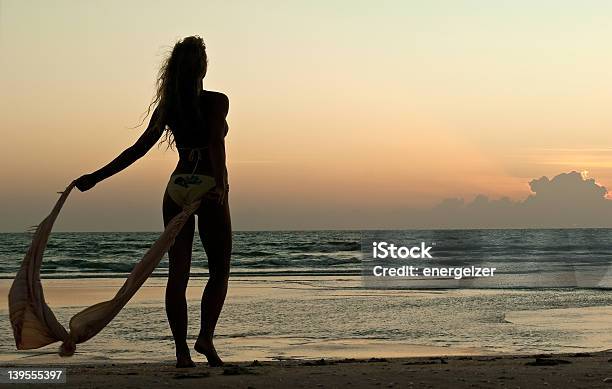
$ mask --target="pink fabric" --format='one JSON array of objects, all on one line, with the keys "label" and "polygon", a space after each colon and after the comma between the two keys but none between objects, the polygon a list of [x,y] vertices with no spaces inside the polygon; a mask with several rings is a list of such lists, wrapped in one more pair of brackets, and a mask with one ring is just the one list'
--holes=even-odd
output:
[{"label": "pink fabric", "polygon": [[188,219],[199,207],[201,201],[196,201],[188,205],[169,222],[162,234],[134,267],[122,287],[112,299],[89,307],[78,313],[69,322],[69,333],[58,321],[50,308],[46,303],[40,278],[40,271],[44,253],[54,222],[76,182],[72,182],[61,195],[51,212],[37,228],[28,251],[14,280],[9,293],[9,313],[17,349],[21,350],[39,348],[57,341],[61,341],[60,355],[73,355],[77,343],[85,342],[101,331],[121,310],[151,274],[170,247]]}]

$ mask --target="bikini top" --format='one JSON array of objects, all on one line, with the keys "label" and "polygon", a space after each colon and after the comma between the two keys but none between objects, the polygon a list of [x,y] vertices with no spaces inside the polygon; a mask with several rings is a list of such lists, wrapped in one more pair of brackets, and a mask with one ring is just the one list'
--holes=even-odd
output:
[{"label": "bikini top", "polygon": [[[203,151],[209,148],[208,146],[194,147],[177,147],[178,150],[189,151],[188,161],[197,161],[191,174],[193,175],[197,169],[199,161],[203,158]],[[226,121],[225,126],[225,135],[227,135],[229,128]]]}]

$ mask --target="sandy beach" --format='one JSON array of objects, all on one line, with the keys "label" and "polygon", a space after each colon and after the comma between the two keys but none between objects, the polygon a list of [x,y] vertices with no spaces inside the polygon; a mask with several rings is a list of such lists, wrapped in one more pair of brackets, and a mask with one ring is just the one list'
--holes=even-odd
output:
[{"label": "sandy beach", "polygon": [[[438,291],[379,291],[360,288],[360,279],[344,277],[302,277],[236,278],[232,280],[226,315],[222,316],[217,346],[226,361],[225,368],[209,368],[201,355],[192,354],[198,367],[186,370],[174,368],[172,344],[163,311],[163,279],[152,278],[110,326],[92,340],[78,346],[74,357],[62,358],[57,355],[57,343],[39,350],[15,351],[9,329],[4,327],[0,366],[21,368],[66,367],[68,387],[155,387],[159,386],[267,388],[304,387],[455,387],[460,388],[489,387],[609,387],[612,380],[612,357],[609,326],[612,310],[607,293],[595,291],[541,291],[481,290]],[[121,283],[120,279],[44,280],[48,300],[63,322],[84,306],[110,297]],[[197,308],[202,281],[194,278],[188,292],[192,320],[190,334],[196,333],[199,320]],[[1,280],[0,292],[6,293],[11,281]],[[0,305],[0,312],[6,314],[6,303]],[[527,301],[532,310],[524,310]]]},{"label": "sandy beach", "polygon": [[[606,291],[572,290],[374,290],[362,288],[360,278],[347,276],[303,277],[236,277],[231,280],[228,301],[219,323],[216,345],[226,362],[295,360],[433,357],[441,356],[562,354],[605,351],[612,348],[612,336],[609,330],[612,317],[612,299]],[[78,346],[76,354],[67,360],[57,357],[58,342],[38,350],[16,351],[9,325],[0,328],[0,362],[19,365],[38,364],[128,363],[139,362],[156,363],[174,358],[174,349],[164,310],[165,278],[151,278],[119,315],[98,336]],[[44,279],[45,297],[61,322],[67,327],[70,317],[88,305],[110,298],[120,286],[123,279]],[[204,279],[191,279],[188,294],[190,322],[188,342],[194,342],[200,322],[199,301]],[[7,295],[11,280],[0,280],[0,293]],[[6,301],[0,301],[0,316],[8,318]]]},{"label": "sandy beach", "polygon": [[82,363],[67,366],[67,380],[66,387],[81,388],[91,387],[108,388],[167,387],[179,385],[183,388],[213,387],[218,388],[285,388],[289,387],[308,388],[316,387],[333,388],[339,387],[370,388],[435,388],[442,387],[465,388],[506,388],[560,387],[603,388],[612,386],[612,352],[550,355],[466,356],[388,359],[384,358],[356,359],[285,360],[270,362],[254,361],[234,364],[217,368],[208,368],[204,362],[192,369],[175,369],[171,361],[154,363]]}]

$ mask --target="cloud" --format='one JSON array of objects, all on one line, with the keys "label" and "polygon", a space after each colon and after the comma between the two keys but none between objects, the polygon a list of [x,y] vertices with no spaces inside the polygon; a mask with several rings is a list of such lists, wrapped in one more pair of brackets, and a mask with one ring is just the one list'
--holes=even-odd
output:
[{"label": "cloud", "polygon": [[270,229],[279,224],[289,225],[291,229],[320,229],[322,225],[326,228],[401,229],[490,228],[547,228],[612,227],[612,200],[606,199],[607,189],[577,171],[557,175],[551,179],[542,177],[529,182],[532,194],[521,200],[516,201],[506,197],[495,199],[480,194],[470,201],[460,198],[446,198],[432,208],[421,209],[392,207],[376,207],[350,210],[333,205],[316,209],[297,207],[289,211],[284,209],[279,219],[274,219],[266,209],[257,214],[242,215],[238,214],[238,218],[261,221],[262,224],[254,227],[261,229]]},{"label": "cloud", "polygon": [[521,228],[537,227],[542,228],[575,227],[612,227],[612,201],[606,198],[607,189],[579,172],[561,173],[553,178],[543,177],[528,182],[533,193],[521,201],[513,201],[505,197],[500,199],[492,200],[484,195],[477,195],[471,203],[459,198],[450,198],[444,200],[432,209],[421,214],[419,218],[423,226],[442,228]]}]

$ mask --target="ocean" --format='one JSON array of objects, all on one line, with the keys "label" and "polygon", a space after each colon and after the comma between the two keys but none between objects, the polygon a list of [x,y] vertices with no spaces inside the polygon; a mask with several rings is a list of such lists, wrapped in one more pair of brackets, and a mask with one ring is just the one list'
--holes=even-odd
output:
[{"label": "ocean", "polygon": [[[486,287],[542,286],[611,287],[609,280],[612,276],[612,229],[514,229],[510,230],[413,230],[373,231],[284,231],[234,232],[232,259],[232,275],[358,275],[364,272],[362,259],[371,249],[371,241],[385,239],[397,242],[425,242],[433,245],[434,262],[448,266],[484,265],[497,267],[498,281],[488,283]],[[41,272],[43,278],[63,278],[124,277],[160,234],[149,232],[94,233],[90,232],[58,232],[52,234],[46,250]],[[1,233],[0,238],[0,278],[13,278],[30,243],[31,235],[26,233]],[[196,232],[193,245],[192,276],[207,276],[206,256]],[[168,260],[164,257],[153,276],[167,275]],[[555,283],[554,278],[563,273],[572,273],[572,281]],[[538,281],[530,283],[508,281],[507,275],[514,275],[514,281],[519,276]],[[468,281],[455,286],[474,286]],[[580,280],[590,275],[594,280]],[[412,260],[417,265],[425,262]]]},{"label": "ocean", "polygon": [[[612,229],[582,229],[577,230],[452,230],[418,231],[313,231],[235,232],[229,295],[217,329],[217,346],[221,355],[229,360],[430,355],[571,352],[612,349],[612,294],[610,290],[610,255]],[[157,237],[158,233],[58,233],[52,234],[44,259],[42,275],[47,300],[58,317],[66,326],[69,318],[84,307],[112,296],[134,264]],[[79,346],[75,358],[90,360],[171,360],[173,356],[172,340],[163,309],[163,294],[167,262],[165,258],[145,286],[112,323],[93,339]],[[447,265],[494,264],[507,283],[476,284],[468,279],[455,282],[448,288],[433,289],[409,283],[372,288],[364,279],[363,257],[371,248],[371,236],[434,244],[432,252],[437,263]],[[0,290],[6,293],[30,242],[29,234],[0,233]],[[207,275],[205,254],[196,233],[189,293],[190,337],[197,335],[199,322],[199,298]],[[55,355],[57,344],[40,350],[17,352],[14,348],[5,302],[0,309],[3,324],[0,328],[0,359],[31,362],[42,356]]]},{"label": "ocean", "polygon": [[[334,231],[284,232],[234,232],[232,260],[232,275],[331,274],[360,274],[360,233],[356,231]],[[160,234],[152,232],[90,233],[79,232],[75,233],[60,232],[52,234],[47,247],[41,272],[42,277],[64,278],[121,277],[130,272],[135,262],[139,260]],[[28,233],[0,233],[0,277],[12,278],[28,248],[31,238]],[[206,256],[196,231],[193,245],[192,276],[200,276],[207,275]],[[168,261],[166,256],[155,271],[153,276],[163,276],[167,273]]]}]

